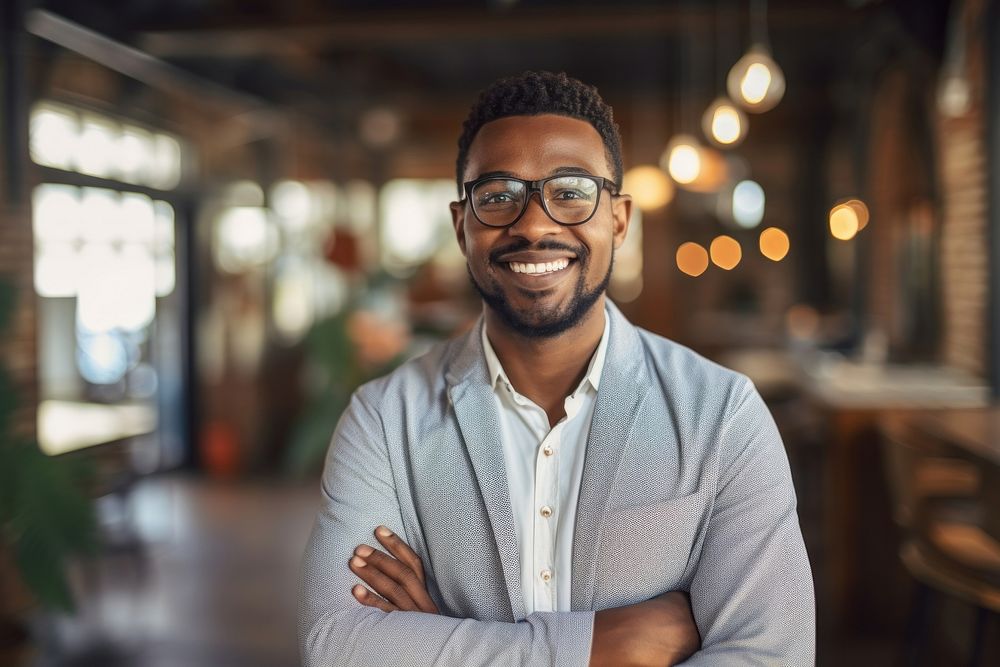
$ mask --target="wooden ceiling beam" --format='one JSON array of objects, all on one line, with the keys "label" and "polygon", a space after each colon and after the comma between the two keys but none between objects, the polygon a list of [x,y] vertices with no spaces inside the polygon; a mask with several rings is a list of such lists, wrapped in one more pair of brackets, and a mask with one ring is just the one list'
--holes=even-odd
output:
[{"label": "wooden ceiling beam", "polygon": [[[324,23],[247,26],[209,29],[191,28],[140,32],[138,46],[150,54],[165,58],[204,57],[246,57],[268,55],[290,55],[336,49],[372,50],[392,46],[414,46],[424,42],[502,40],[629,37],[697,33],[712,34],[718,19],[713,6],[692,8],[669,7],[608,9],[604,8],[522,8],[512,12],[418,11],[403,13],[357,12],[331,17]],[[769,15],[769,25],[772,32],[828,31],[836,27],[848,27],[861,21],[861,13],[834,6],[814,7],[791,5],[773,9]],[[745,18],[740,6],[721,9],[730,16],[721,19],[745,26]]]}]

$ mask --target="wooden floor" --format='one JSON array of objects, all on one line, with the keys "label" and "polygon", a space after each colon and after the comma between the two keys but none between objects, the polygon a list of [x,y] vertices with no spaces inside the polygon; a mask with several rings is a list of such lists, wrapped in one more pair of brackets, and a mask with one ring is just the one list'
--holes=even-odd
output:
[{"label": "wooden floor", "polygon": [[182,477],[150,479],[135,487],[126,503],[109,500],[100,508],[110,526],[113,548],[96,562],[81,565],[74,570],[74,584],[79,593],[80,611],[75,617],[38,619],[35,630],[43,638],[37,657],[30,663],[38,667],[285,667],[298,665],[294,620],[297,566],[318,504],[318,483],[293,486],[268,483],[222,483]]}]

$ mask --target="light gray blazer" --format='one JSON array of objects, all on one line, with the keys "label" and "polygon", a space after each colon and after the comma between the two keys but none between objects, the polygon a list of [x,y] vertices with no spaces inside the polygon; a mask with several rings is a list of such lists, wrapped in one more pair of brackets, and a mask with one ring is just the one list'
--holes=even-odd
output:
[{"label": "light gray blazer", "polygon": [[[594,611],[639,602],[670,590],[688,590],[704,648],[685,665],[810,665],[814,663],[815,614],[812,578],[796,515],[796,502],[784,448],[771,416],[751,382],[666,339],[635,327],[609,302],[610,340],[588,442],[573,545],[572,611],[525,614],[519,574],[519,555],[501,446],[499,419],[491,394],[479,326],[357,390],[333,437],[322,482],[323,505],[305,554],[299,640],[305,666],[541,665],[585,667],[589,661]],[[371,533],[378,524],[388,525],[410,544],[425,564],[430,593],[443,615],[382,611],[360,605],[349,592],[360,581],[347,567],[357,544],[377,545]]]}]

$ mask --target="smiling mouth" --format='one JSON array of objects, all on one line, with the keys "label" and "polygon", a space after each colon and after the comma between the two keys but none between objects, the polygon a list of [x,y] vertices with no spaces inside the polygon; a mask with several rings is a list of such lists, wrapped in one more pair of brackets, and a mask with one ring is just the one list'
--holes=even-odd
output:
[{"label": "smiling mouth", "polygon": [[558,272],[564,270],[569,266],[570,262],[569,258],[563,258],[548,262],[533,263],[513,262],[507,264],[512,272],[517,273],[531,275],[543,275]]}]

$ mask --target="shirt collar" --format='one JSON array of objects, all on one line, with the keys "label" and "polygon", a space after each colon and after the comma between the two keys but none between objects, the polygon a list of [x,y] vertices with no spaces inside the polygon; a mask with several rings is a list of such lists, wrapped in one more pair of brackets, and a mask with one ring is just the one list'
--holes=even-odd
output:
[{"label": "shirt collar", "polygon": [[[610,315],[605,311],[605,321],[603,333],[597,348],[592,356],[586,373],[580,384],[574,392],[575,393],[588,382],[597,391],[599,386],[607,351],[610,328]],[[481,331],[483,350],[484,350],[491,386],[495,391],[498,379],[512,389],[514,389],[487,335],[485,319]]]}]

